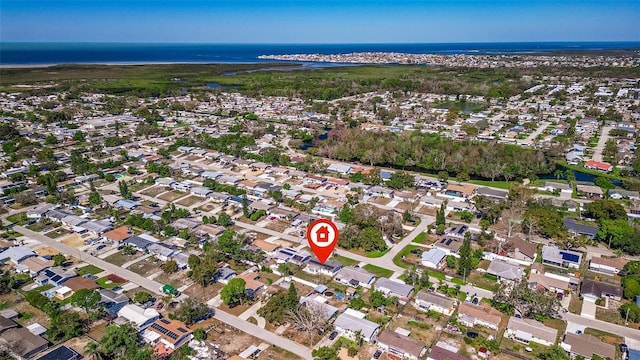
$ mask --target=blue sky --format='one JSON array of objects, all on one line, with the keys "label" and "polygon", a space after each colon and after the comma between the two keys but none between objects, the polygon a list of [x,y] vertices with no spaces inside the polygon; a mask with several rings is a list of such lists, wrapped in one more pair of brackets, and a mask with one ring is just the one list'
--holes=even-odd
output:
[{"label": "blue sky", "polygon": [[203,43],[356,43],[501,42],[556,41],[640,41],[640,0],[560,0],[554,1],[532,0],[496,0],[492,1],[472,0],[395,0],[391,1],[369,0],[300,0],[294,1],[260,0],[173,0],[0,0],[0,42],[180,42]]}]

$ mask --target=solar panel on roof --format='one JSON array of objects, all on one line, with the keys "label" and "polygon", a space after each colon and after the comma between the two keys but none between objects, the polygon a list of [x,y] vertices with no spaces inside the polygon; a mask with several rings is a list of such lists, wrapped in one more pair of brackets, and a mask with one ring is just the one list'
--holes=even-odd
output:
[{"label": "solar panel on roof", "polygon": [[170,322],[169,321],[165,319],[161,319],[160,321],[165,324],[170,324]]},{"label": "solar panel on roof", "polygon": [[189,332],[187,330],[181,327],[180,326],[177,330],[183,333]]}]

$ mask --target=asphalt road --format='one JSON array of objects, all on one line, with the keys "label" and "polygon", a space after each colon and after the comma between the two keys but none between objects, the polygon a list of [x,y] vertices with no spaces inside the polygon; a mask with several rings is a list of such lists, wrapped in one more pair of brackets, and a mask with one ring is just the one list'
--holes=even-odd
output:
[{"label": "asphalt road", "polygon": [[611,126],[603,126],[600,132],[600,137],[598,141],[597,145],[594,149],[593,160],[602,162],[603,160],[603,151],[607,141],[609,138],[609,132],[614,128]]},{"label": "asphalt road", "polygon": [[640,340],[640,330],[622,326],[595,319],[591,319],[585,318],[575,314],[569,313],[565,313],[561,316],[566,320],[572,322],[576,324],[601,330],[627,338],[633,339]]}]

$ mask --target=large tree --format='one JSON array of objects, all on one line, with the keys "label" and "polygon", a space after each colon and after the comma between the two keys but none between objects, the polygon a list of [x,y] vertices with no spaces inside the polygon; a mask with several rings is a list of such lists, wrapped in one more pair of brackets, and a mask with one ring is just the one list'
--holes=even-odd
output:
[{"label": "large tree", "polygon": [[[522,278],[512,282],[502,282],[492,301],[508,306],[506,308],[514,309],[524,317],[530,318],[537,317],[550,317],[554,318],[558,317],[559,311],[561,307],[560,301],[554,296],[550,296],[544,291],[531,288],[526,279]],[[504,307],[498,306],[504,310]]]},{"label": "large tree", "polygon": [[222,289],[220,294],[222,300],[225,304],[229,306],[233,306],[237,304],[242,304],[246,297],[246,291],[245,289],[246,283],[244,279],[236,277],[230,280]]},{"label": "large tree", "polygon": [[91,311],[97,309],[101,299],[100,293],[95,290],[91,289],[78,289],[71,297],[71,303],[83,309],[88,317]]},{"label": "large tree", "polygon": [[190,325],[200,320],[204,319],[207,315],[211,313],[212,311],[207,305],[192,297],[189,297],[183,301],[178,309],[174,314],[176,319],[182,321],[188,325]]}]

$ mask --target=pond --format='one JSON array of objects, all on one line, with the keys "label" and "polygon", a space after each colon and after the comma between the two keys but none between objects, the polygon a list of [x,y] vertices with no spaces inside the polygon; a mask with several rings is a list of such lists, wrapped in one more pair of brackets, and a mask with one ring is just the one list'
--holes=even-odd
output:
[{"label": "pond", "polygon": [[217,83],[206,83],[207,87],[211,89],[237,89],[238,87],[234,85],[224,85]]},{"label": "pond", "polygon": [[[577,182],[591,182],[593,183],[598,176],[593,174],[589,173],[582,172],[574,169],[570,169],[574,174],[575,178]],[[555,180],[557,179],[553,172],[549,174],[541,175],[539,179],[546,180]],[[570,168],[561,165],[557,165],[558,170],[562,171],[563,175],[561,179],[565,179],[564,172]],[[622,182],[619,180],[611,179],[612,183],[617,186],[621,186]]]}]

